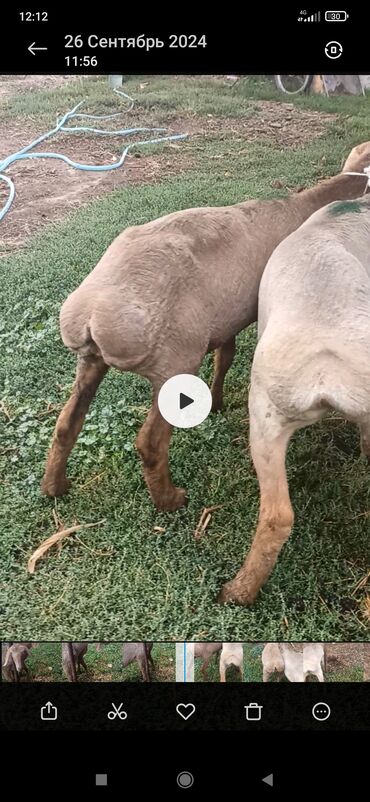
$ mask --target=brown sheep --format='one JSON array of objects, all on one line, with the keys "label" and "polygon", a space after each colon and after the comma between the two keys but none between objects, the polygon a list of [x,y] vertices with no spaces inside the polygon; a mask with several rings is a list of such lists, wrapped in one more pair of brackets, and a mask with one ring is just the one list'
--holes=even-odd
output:
[{"label": "brown sheep", "polygon": [[[196,374],[206,353],[215,351],[215,374],[212,386],[213,410],[221,409],[224,377],[233,360],[236,334],[256,320],[259,283],[266,264],[276,246],[314,212],[331,201],[358,197],[366,188],[365,178],[341,174],[283,200],[252,200],[225,207],[197,208],[176,212],[140,226],[128,228],[116,238],[93,270],[63,304],[60,316],[61,333],[64,344],[78,355],[77,375],[71,396],[58,418],[42,484],[42,491],[49,496],[58,496],[67,492],[66,463],[83,424],[86,413],[101,381],[110,367],[137,373],[150,381],[153,389],[152,408],[136,439],[136,445],[142,459],[145,480],[154,503],[159,510],[174,510],[185,504],[186,490],[174,486],[169,473],[168,452],[172,427],[160,414],[157,401],[160,388],[166,380],[179,373]],[[370,141],[353,149],[346,163],[346,170],[362,171],[370,162]]]}]

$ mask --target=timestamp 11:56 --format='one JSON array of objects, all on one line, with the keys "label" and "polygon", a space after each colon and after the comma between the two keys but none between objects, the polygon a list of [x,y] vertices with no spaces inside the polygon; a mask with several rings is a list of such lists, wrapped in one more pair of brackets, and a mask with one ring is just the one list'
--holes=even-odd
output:
[{"label": "timestamp 11:56", "polygon": [[88,55],[82,56],[71,56],[67,55],[69,56],[65,56],[66,67],[86,67],[90,66],[94,67],[98,65],[97,56],[93,55],[93,56]]}]

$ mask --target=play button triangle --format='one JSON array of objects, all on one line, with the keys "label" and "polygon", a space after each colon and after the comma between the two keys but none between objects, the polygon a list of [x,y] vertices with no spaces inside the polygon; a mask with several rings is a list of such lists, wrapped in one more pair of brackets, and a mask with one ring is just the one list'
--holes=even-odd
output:
[{"label": "play button triangle", "polygon": [[212,402],[212,395],[207,385],[198,377],[191,374],[176,374],[166,381],[160,389],[158,396],[158,408],[163,418],[172,426],[185,429],[200,425],[207,417],[211,410]]},{"label": "play button triangle", "polygon": [[179,406],[181,410],[185,408],[191,404],[194,403],[194,399],[193,399],[186,395],[180,392],[179,397]]}]

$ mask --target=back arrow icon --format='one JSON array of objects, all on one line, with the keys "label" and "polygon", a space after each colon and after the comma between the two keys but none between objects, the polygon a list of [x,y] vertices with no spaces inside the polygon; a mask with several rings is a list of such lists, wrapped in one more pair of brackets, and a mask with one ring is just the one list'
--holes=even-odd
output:
[{"label": "back arrow icon", "polygon": [[28,47],[28,51],[30,52],[34,55],[36,54],[35,51],[42,50],[46,50],[49,48],[45,47],[37,47],[35,46],[35,42],[34,42]]}]

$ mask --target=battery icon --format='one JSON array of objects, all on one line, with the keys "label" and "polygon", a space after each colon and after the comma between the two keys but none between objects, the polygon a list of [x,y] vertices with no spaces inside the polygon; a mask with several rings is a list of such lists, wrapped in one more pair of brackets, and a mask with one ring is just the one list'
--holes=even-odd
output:
[{"label": "battery icon", "polygon": [[326,11],[325,14],[325,21],[332,22],[346,21],[349,18],[349,14],[345,11]]}]

